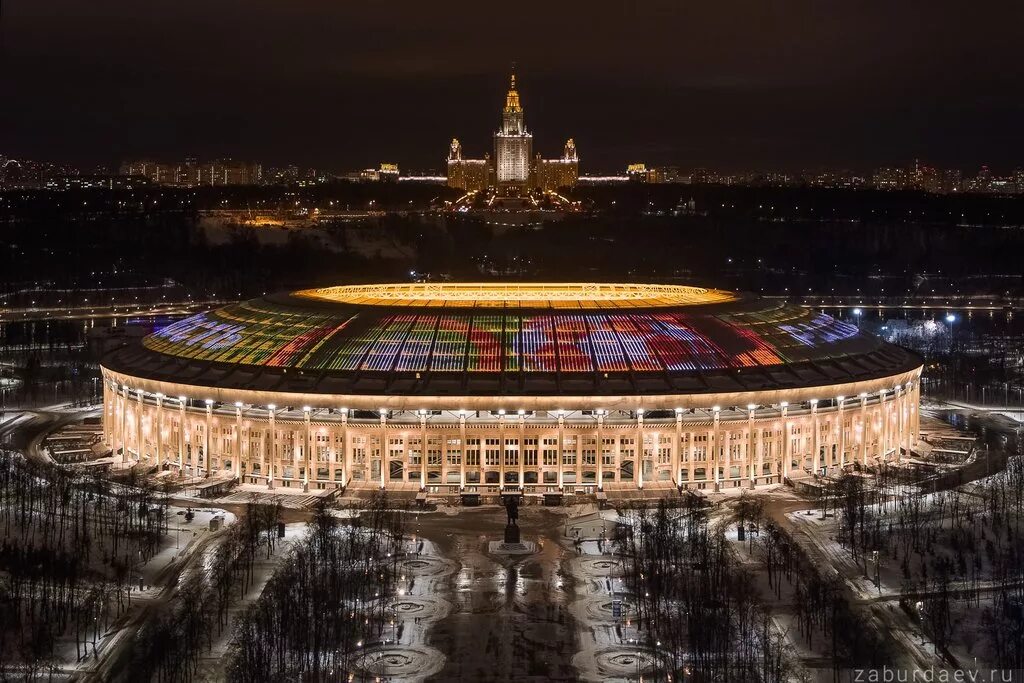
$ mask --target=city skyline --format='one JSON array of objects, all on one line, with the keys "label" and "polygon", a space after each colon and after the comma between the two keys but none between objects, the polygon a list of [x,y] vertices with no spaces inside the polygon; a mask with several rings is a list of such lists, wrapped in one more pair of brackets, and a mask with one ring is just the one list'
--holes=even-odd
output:
[{"label": "city skyline", "polygon": [[0,680],[250,683],[254,681],[796,683],[848,680],[1017,680],[1024,666],[1024,66],[1020,56],[1021,3],[744,1],[449,2],[0,0],[0,227]]},{"label": "city skyline", "polygon": [[[244,157],[322,167],[365,167],[387,157],[409,168],[437,168],[444,160],[433,140],[482,139],[494,126],[476,113],[493,110],[504,94],[493,78],[515,60],[528,84],[532,126],[549,134],[541,154],[556,155],[560,141],[573,136],[593,169],[616,169],[631,161],[724,169],[834,167],[873,168],[922,157],[941,167],[1015,167],[1024,156],[1019,120],[1022,99],[1012,17],[1022,11],[1006,3],[966,17],[951,2],[932,3],[925,21],[910,7],[818,7],[808,3],[770,8],[744,2],[713,8],[684,8],[659,2],[599,11],[567,5],[546,9],[544,26],[529,21],[534,12],[497,23],[488,9],[466,5],[451,13],[397,4],[340,9],[312,2],[301,8],[256,3],[245,7],[139,8],[118,0],[100,9],[58,8],[8,3],[2,34],[12,99],[20,104],[1,113],[0,148],[10,155],[112,165],[127,157]],[[171,37],[185,34],[193,47],[183,52]],[[434,41],[438,32],[451,34],[451,41]]]}]

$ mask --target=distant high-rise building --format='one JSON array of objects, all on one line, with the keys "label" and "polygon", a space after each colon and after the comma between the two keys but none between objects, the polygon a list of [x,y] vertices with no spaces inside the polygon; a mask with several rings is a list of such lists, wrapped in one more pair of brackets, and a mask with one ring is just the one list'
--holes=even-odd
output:
[{"label": "distant high-rise building", "polygon": [[463,157],[461,145],[457,139],[452,139],[447,160],[448,186],[470,191],[496,188],[501,194],[516,195],[535,189],[548,190],[575,185],[579,175],[579,162],[574,141],[570,139],[566,144],[561,158],[547,159],[533,155],[533,135],[526,129],[523,107],[513,72],[502,112],[500,129],[494,134],[494,156],[481,159],[467,159]]},{"label": "distant high-rise building", "polygon": [[477,191],[486,190],[490,183],[490,159],[488,155],[483,159],[463,159],[461,143],[457,139],[453,139],[450,145],[447,167],[448,186],[468,191]]},{"label": "distant high-rise building", "polygon": [[907,173],[904,169],[898,168],[885,167],[876,169],[872,177],[872,184],[874,188],[881,190],[901,190],[907,188]]},{"label": "distant high-rise building", "polygon": [[536,184],[541,190],[550,191],[565,187],[574,187],[578,179],[578,158],[574,139],[569,139],[565,145],[562,157],[558,159],[544,159],[538,154],[536,158]]},{"label": "distant high-rise building", "polygon": [[938,194],[945,194],[959,192],[964,189],[960,170],[954,169],[941,169],[922,164],[920,160],[915,160],[913,164],[906,168],[894,167],[883,167],[875,170],[871,178],[871,186],[880,190],[914,190]]},{"label": "distant high-rise building", "polygon": [[202,185],[221,186],[252,185],[262,183],[262,166],[257,163],[241,162],[227,159],[204,163],[200,163],[190,158],[180,163],[162,163],[146,160],[127,161],[120,166],[120,174],[126,176],[144,176],[155,184],[191,187]]},{"label": "distant high-rise building", "polygon": [[503,188],[525,190],[530,180],[530,164],[532,157],[532,135],[525,129],[524,112],[516,86],[516,77],[514,72],[511,77],[511,84],[506,96],[506,102],[502,114],[501,128],[494,134],[494,151],[497,186]]},{"label": "distant high-rise building", "polygon": [[626,172],[628,178],[633,182],[646,183],[650,180],[648,169],[644,163],[636,162],[628,165]]},{"label": "distant high-rise building", "polygon": [[961,192],[963,188],[962,177],[962,172],[958,169],[945,169],[940,172],[941,180],[941,192],[946,193],[954,193]]},{"label": "distant high-rise building", "polygon": [[982,166],[977,175],[967,181],[965,189],[970,192],[987,193],[993,191],[993,175],[987,166]]}]

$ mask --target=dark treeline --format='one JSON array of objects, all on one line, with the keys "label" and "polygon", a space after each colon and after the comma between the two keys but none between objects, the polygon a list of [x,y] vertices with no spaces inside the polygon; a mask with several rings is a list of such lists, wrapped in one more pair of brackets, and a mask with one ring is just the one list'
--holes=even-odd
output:
[{"label": "dark treeline", "polygon": [[242,518],[227,529],[225,538],[215,546],[208,561],[192,566],[178,582],[175,599],[161,609],[156,609],[143,625],[133,643],[131,660],[119,679],[127,681],[188,681],[194,679],[203,653],[212,647],[213,639],[221,634],[229,622],[228,608],[243,597],[253,583],[255,563],[260,556],[268,557],[274,552],[277,542],[277,528],[281,512],[281,503],[267,504],[251,502]]},{"label": "dark treeline", "polygon": [[691,199],[697,211],[716,217],[743,220],[774,220],[781,217],[803,222],[812,222],[828,219],[866,224],[916,221],[940,226],[975,225],[1024,225],[1024,197],[1017,195],[952,194],[942,195],[911,191],[883,191],[793,187],[654,184],[578,186],[571,195],[600,210],[606,210],[622,216],[643,212],[662,212],[686,208]]},{"label": "dark treeline", "polygon": [[[831,221],[802,222],[786,219],[772,221],[730,216],[650,216],[601,214],[594,216],[572,216],[559,223],[549,223],[539,230],[515,230],[492,236],[477,218],[463,218],[456,242],[459,249],[468,249],[475,259],[486,255],[494,270],[564,279],[628,277],[689,279],[718,286],[772,293],[846,293],[903,294],[907,292],[935,293],[1022,291],[1021,267],[1015,256],[1024,246],[1024,228],[936,226],[914,221],[866,223]],[[989,274],[1012,275],[995,281],[978,276]]]},{"label": "dark treeline", "polygon": [[766,522],[756,542],[768,577],[769,585],[779,600],[785,592],[790,596],[799,635],[809,647],[830,652],[834,669],[858,667],[875,667],[894,664],[895,654],[869,615],[851,606],[839,575],[819,561],[813,561],[804,548],[784,529],[772,522]]},{"label": "dark treeline", "polygon": [[228,667],[229,680],[253,682],[268,680],[344,680],[357,669],[360,655],[380,640],[389,614],[402,553],[403,513],[389,508],[385,493],[373,498],[355,526],[342,526],[323,505],[317,510],[304,537],[294,546],[259,598],[236,623]]},{"label": "dark treeline", "polygon": [[[430,211],[435,200],[449,198],[450,190],[437,185],[341,183],[310,188],[207,188],[203,190],[150,190],[138,195],[106,192],[0,196],[0,216],[9,248],[0,253],[4,283],[48,281],[84,283],[101,278],[109,285],[174,278],[198,295],[251,296],[269,290],[374,279],[406,279],[409,270],[458,278],[635,279],[683,278],[725,287],[771,292],[890,292],[1021,292],[1019,254],[1024,242],[1024,197],[938,196],[913,193],[671,185],[579,188],[574,193],[594,210],[547,223],[540,230],[496,227],[477,216]],[[367,225],[401,248],[402,257],[390,258],[327,249],[298,230],[282,245],[265,245],[243,232],[228,244],[208,244],[197,224],[199,210],[225,208],[260,211],[294,208],[297,202],[307,208],[363,210],[367,208],[412,211],[369,221]],[[675,209],[692,199],[695,209]],[[323,228],[335,234],[345,227]]]},{"label": "dark treeline", "polygon": [[133,215],[156,213],[191,213],[204,210],[239,209],[292,211],[296,205],[331,207],[337,210],[421,210],[458,197],[464,193],[441,184],[412,182],[396,183],[351,182],[340,181],[299,187],[280,185],[177,188],[166,186],[154,186],[128,190],[79,189],[59,192],[48,190],[0,190],[0,222],[15,222],[29,218],[65,219],[70,218],[95,218],[104,214]]},{"label": "dark treeline", "polygon": [[789,681],[799,673],[788,653],[784,637],[775,627],[770,613],[759,598],[752,577],[739,566],[721,530],[710,530],[706,510],[697,498],[688,498],[689,504],[673,510],[663,503],[654,511],[645,508],[623,511],[632,519],[633,532],[626,537],[621,549],[626,557],[625,578],[627,585],[638,602],[639,620],[647,626],[648,646],[660,641],[660,650],[670,654],[670,659],[659,664],[669,668],[673,680],[744,681]]},{"label": "dark treeline", "polygon": [[[335,281],[348,271],[359,272],[370,269],[373,264],[365,259],[323,250],[316,242],[296,231],[284,245],[262,245],[252,236],[243,235],[229,244],[209,244],[195,217],[187,214],[154,213],[127,217],[106,216],[89,222],[73,220],[43,221],[30,220],[4,227],[6,243],[11,247],[0,252],[0,270],[3,274],[4,289],[11,290],[42,281],[65,287],[127,287],[158,284],[168,277],[182,283],[197,299],[217,296],[228,299],[260,294],[264,291],[304,286],[309,283],[309,274],[325,272],[335,276]],[[88,292],[77,299],[69,295],[76,305],[81,305]]]},{"label": "dark treeline", "polygon": [[[408,280],[410,271],[458,279],[647,280],[683,280],[736,289],[795,295],[808,292],[882,294],[1021,293],[1022,281],[1018,255],[1024,246],[1024,229],[991,227],[956,228],[915,223],[767,222],[707,216],[660,217],[595,215],[571,216],[538,229],[495,230],[478,217],[391,215],[377,220],[369,231],[402,248],[403,258],[326,249],[306,231],[291,231],[283,244],[260,243],[255,233],[239,229],[229,243],[209,244],[195,217],[162,214],[140,217],[103,219],[83,226],[73,222],[22,223],[4,228],[15,248],[0,252],[5,290],[44,280],[56,285],[121,287],[173,279],[196,297],[240,298],[277,290],[373,280]],[[324,227],[343,246],[345,227]]]},{"label": "dark treeline", "polygon": [[135,567],[152,557],[167,529],[164,499],[150,487],[131,480],[123,486],[52,465],[31,463],[16,453],[4,451],[0,455],[0,592],[0,661],[34,664],[53,658],[58,638],[73,635],[79,658],[95,652],[97,640],[115,617],[130,606]]}]

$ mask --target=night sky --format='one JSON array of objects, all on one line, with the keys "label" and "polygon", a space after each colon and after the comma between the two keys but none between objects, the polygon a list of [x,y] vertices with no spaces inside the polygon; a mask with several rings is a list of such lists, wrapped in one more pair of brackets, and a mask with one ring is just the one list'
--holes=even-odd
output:
[{"label": "night sky", "polygon": [[568,136],[576,138],[583,172],[620,170],[630,161],[735,170],[840,167],[859,169],[918,158],[972,172],[983,162],[1004,173],[1024,163],[1024,2],[770,0],[686,2],[682,0],[520,0],[513,3],[374,0],[9,0],[3,3],[0,126],[0,155],[109,164],[124,158],[232,157],[341,170],[396,160],[403,168],[440,168],[451,136],[459,137],[469,157],[489,151],[512,61],[517,62],[527,125],[535,135],[535,150],[554,156]]}]

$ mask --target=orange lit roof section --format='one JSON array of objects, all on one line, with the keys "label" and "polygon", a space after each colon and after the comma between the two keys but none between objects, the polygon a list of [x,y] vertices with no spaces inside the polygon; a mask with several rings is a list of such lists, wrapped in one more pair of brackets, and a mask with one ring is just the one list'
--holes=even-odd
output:
[{"label": "orange lit roof section", "polygon": [[585,310],[675,307],[713,304],[734,301],[737,297],[728,291],[688,286],[656,284],[590,283],[412,283],[408,284],[381,284],[340,286],[298,291],[294,295],[309,299],[364,306],[443,308],[540,308]]}]

